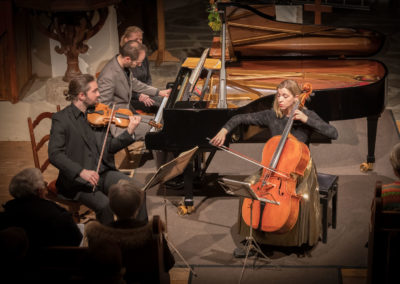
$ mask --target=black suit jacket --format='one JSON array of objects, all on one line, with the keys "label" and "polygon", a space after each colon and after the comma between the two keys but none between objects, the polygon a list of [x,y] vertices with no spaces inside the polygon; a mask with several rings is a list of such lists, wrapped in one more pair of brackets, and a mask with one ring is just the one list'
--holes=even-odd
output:
[{"label": "black suit jacket", "polygon": [[[96,129],[84,124],[88,124],[79,117],[83,114],[75,105],[71,104],[61,111],[54,114],[52,118],[52,123],[48,150],[50,162],[59,170],[59,175],[56,184],[57,188],[61,194],[72,199],[78,191],[88,191],[91,187],[89,183],[78,176],[83,169],[92,170],[96,170],[103,142],[105,136],[106,128],[102,127]],[[133,137],[125,130],[121,135],[114,137],[109,133],[99,173],[100,175],[109,170],[115,170],[114,154],[123,148],[134,142]]]}]

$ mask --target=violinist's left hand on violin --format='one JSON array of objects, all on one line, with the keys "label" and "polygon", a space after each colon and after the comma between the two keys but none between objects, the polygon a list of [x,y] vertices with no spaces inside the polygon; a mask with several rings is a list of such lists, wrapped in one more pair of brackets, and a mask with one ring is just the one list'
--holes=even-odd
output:
[{"label": "violinist's left hand on violin", "polygon": [[308,116],[303,113],[302,111],[298,110],[296,110],[293,118],[295,120],[299,120],[304,123],[306,123],[308,119]]},{"label": "violinist's left hand on violin", "polygon": [[171,89],[161,90],[159,92],[159,96],[164,97],[169,97],[170,94],[172,89],[170,88]]},{"label": "violinist's left hand on violin", "polygon": [[141,117],[139,116],[129,116],[129,123],[127,129],[128,133],[131,135],[132,135],[139,124],[141,120]]}]

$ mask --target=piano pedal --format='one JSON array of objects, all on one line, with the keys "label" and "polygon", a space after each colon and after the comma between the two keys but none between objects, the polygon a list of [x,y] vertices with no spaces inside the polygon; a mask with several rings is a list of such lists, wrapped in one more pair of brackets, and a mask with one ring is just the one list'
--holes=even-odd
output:
[{"label": "piano pedal", "polygon": [[189,206],[182,205],[178,206],[178,215],[180,215],[181,216],[190,214],[195,211],[195,207],[193,206]]},{"label": "piano pedal", "polygon": [[365,172],[373,170],[373,167],[374,163],[370,163],[367,162],[363,163],[360,165],[360,170],[361,172]]},{"label": "piano pedal", "polygon": [[193,201],[192,203],[191,201],[192,205],[189,205],[185,204],[185,201],[181,201],[178,206],[178,215],[182,216],[190,214],[195,211],[195,206],[194,208]]}]

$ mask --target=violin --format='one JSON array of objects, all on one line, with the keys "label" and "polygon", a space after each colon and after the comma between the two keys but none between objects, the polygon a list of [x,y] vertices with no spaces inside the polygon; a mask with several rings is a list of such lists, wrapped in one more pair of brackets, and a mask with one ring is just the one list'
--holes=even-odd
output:
[{"label": "violin", "polygon": [[303,176],[310,159],[310,152],[308,146],[297,140],[293,135],[289,134],[293,123],[294,114],[296,110],[304,105],[305,101],[311,93],[312,89],[310,84],[305,84],[303,88],[303,93],[301,99],[296,102],[290,114],[289,119],[282,134],[275,136],[268,140],[263,149],[261,164],[265,166],[259,180],[254,184],[251,187],[258,197],[269,200],[269,202],[262,202],[254,200],[245,197],[242,207],[242,218],[247,225],[266,232],[271,232],[284,233],[290,231],[297,222],[301,197],[296,193],[297,179],[298,176]]},{"label": "violin", "polygon": [[[101,127],[105,126],[109,123],[112,110],[106,105],[101,103],[97,103],[94,109],[92,108],[88,109],[87,114],[87,119],[90,124],[96,127]],[[128,127],[130,121],[128,116],[133,116],[133,113],[128,109],[119,109],[115,110],[112,118],[111,123],[114,123],[116,126],[124,128]],[[162,128],[162,124],[158,123],[151,119],[142,118],[140,122],[147,123],[157,129]]]}]

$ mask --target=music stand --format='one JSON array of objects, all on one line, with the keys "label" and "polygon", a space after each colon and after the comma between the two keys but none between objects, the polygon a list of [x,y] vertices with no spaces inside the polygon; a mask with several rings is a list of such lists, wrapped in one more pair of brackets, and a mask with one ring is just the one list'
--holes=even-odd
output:
[{"label": "music stand", "polygon": [[279,205],[279,202],[263,198],[258,197],[252,189],[250,183],[226,178],[221,178],[223,179],[218,182],[227,194],[251,199],[250,212],[250,225],[249,236],[246,237],[245,250],[246,248],[246,254],[239,282],[240,284],[242,279],[246,265],[249,254],[251,250],[255,250],[257,256],[260,255],[265,259],[269,259],[262,251],[259,245],[256,241],[253,236],[252,216],[253,212],[253,203],[255,199],[261,202],[265,202]]},{"label": "music stand", "polygon": [[[158,184],[162,184],[171,179],[183,173],[183,172],[198,148],[197,146],[189,150],[181,153],[180,155],[169,162],[160,166],[156,173],[152,177],[141,190],[145,191]],[[165,226],[165,234],[164,232],[165,239],[170,247],[174,250],[185,264],[191,271],[193,275],[197,277],[197,275],[190,266],[178,250],[172,243],[168,238],[168,227],[166,202],[166,190],[164,186],[164,204]]]}]

